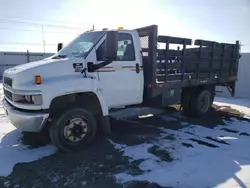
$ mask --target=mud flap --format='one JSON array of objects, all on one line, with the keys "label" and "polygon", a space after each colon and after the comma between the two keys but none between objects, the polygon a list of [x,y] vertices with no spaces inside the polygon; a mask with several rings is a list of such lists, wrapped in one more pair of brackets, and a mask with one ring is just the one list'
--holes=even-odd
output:
[{"label": "mud flap", "polygon": [[103,132],[103,133],[107,134],[111,134],[110,118],[109,116],[102,116],[100,120],[101,124],[101,128]]}]

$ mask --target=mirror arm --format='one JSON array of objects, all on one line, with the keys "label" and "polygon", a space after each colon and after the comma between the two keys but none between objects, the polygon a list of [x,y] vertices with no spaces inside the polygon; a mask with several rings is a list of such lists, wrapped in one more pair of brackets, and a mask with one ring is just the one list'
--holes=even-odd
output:
[{"label": "mirror arm", "polygon": [[104,61],[98,64],[92,64],[91,67],[91,71],[93,72],[113,62],[110,60],[106,60],[108,61]]}]

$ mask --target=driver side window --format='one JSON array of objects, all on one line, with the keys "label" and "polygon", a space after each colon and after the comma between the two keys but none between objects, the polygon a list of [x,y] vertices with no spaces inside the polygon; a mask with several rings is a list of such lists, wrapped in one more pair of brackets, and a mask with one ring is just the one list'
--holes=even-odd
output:
[{"label": "driver side window", "polygon": [[[134,61],[135,59],[135,53],[134,46],[133,42],[132,37],[130,34],[126,33],[118,33],[118,42],[117,61]],[[103,42],[99,47],[96,52],[98,62],[99,61],[103,61],[105,60],[103,54],[104,56],[104,47],[105,41],[103,41]]]}]

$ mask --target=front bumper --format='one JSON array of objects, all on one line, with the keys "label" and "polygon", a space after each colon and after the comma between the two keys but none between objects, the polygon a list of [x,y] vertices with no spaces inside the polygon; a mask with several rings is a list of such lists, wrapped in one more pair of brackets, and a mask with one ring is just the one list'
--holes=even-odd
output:
[{"label": "front bumper", "polygon": [[14,109],[4,98],[2,102],[5,110],[5,113],[10,121],[16,128],[22,132],[40,132],[44,126],[48,119],[49,115],[48,113],[32,112],[25,112]]}]

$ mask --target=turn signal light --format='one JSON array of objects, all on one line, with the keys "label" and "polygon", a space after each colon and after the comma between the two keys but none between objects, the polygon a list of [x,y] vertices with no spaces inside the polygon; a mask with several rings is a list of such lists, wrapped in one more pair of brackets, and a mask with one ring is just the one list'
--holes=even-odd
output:
[{"label": "turn signal light", "polygon": [[38,75],[36,76],[35,77],[35,82],[37,85],[41,84],[41,80],[42,82],[41,77],[42,76]]}]

